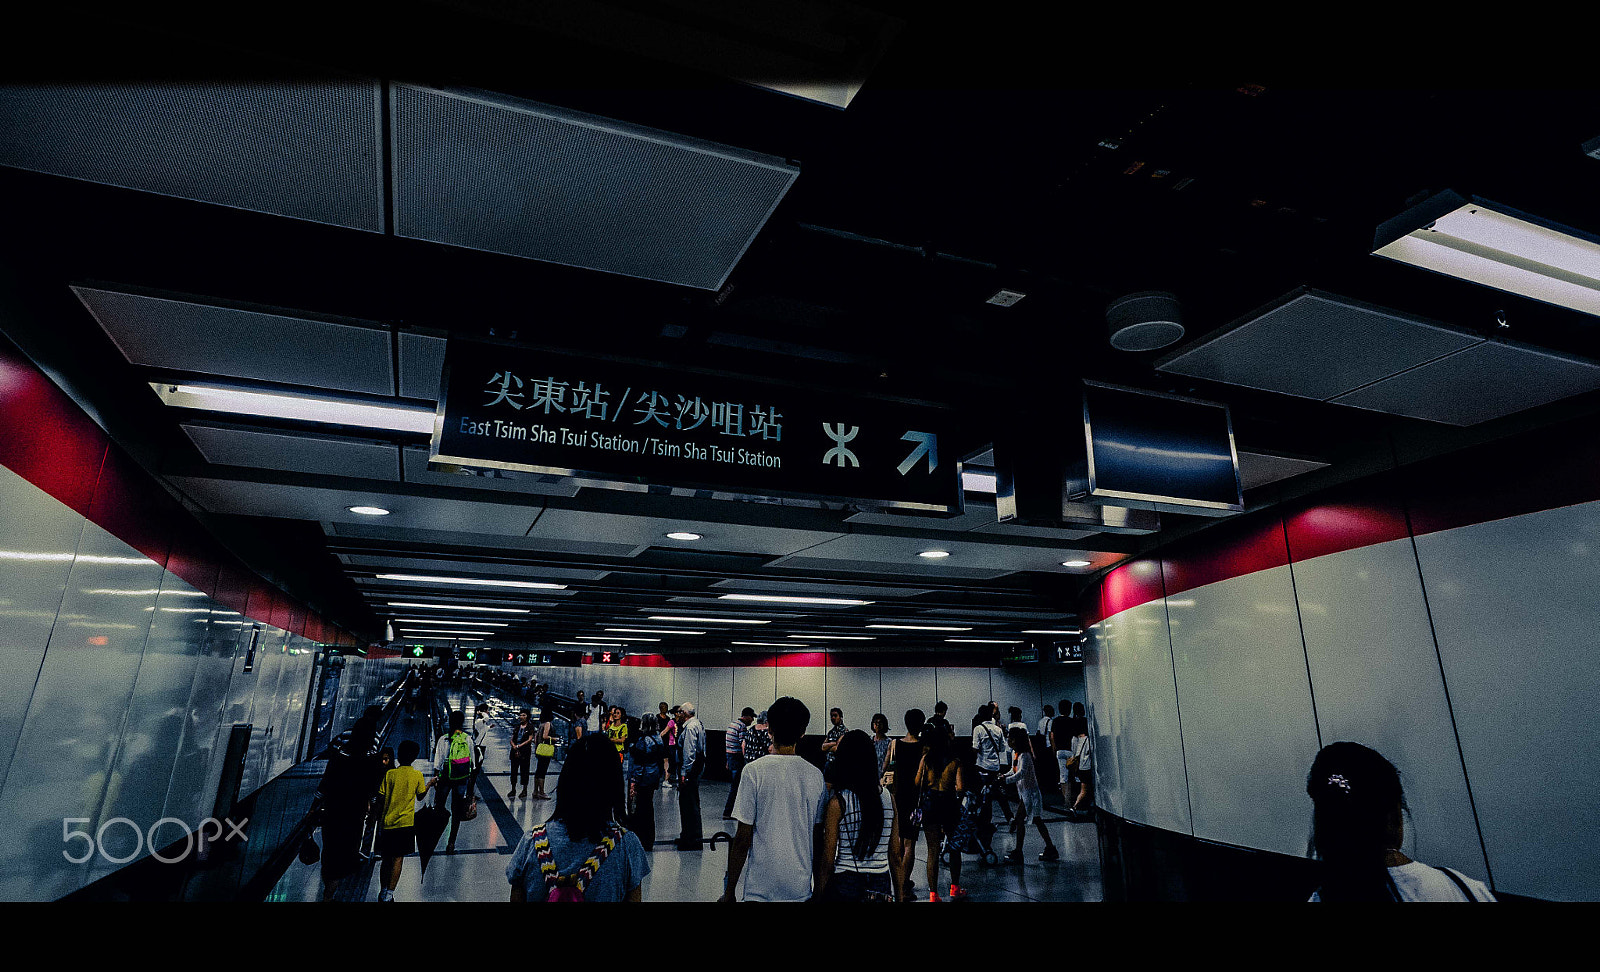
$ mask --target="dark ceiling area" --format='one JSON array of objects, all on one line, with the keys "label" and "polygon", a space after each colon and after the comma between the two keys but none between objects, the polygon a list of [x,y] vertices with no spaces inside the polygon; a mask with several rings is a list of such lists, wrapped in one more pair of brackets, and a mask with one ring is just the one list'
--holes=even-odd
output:
[{"label": "dark ceiling area", "polygon": [[[449,0],[376,5],[277,5],[246,18],[55,4],[15,38],[35,53],[0,76],[0,197],[5,203],[1,330],[52,374],[221,538],[267,577],[375,640],[388,619],[510,618],[486,637],[541,645],[712,614],[761,622],[759,636],[670,636],[654,650],[757,650],[734,641],[895,650],[963,649],[946,638],[1030,639],[1029,631],[1071,629],[1086,579],[1132,555],[1217,521],[1166,513],[1156,534],[999,524],[991,488],[970,490],[959,516],[912,515],[825,501],[750,502],[666,486],[623,492],[542,475],[490,476],[428,466],[426,435],[192,411],[163,404],[150,384],[224,377],[270,391],[327,391],[432,408],[444,340],[455,336],[946,408],[961,428],[954,452],[981,467],[1000,435],[1059,436],[1085,378],[1229,404],[1249,509],[1366,472],[1382,457],[1436,453],[1600,408],[1583,370],[1600,357],[1593,317],[1372,256],[1376,227],[1441,189],[1476,195],[1589,233],[1600,232],[1600,162],[1580,147],[1600,134],[1597,92],[1522,73],[1517,82],[1406,59],[1404,71],[1327,74],[1352,24],[1309,46],[1260,45],[1266,26],[1199,50],[1179,23],[1113,23],[1109,14],[1010,15],[877,3],[604,3]],[[538,104],[769,157],[798,173],[716,287],[690,286],[428,240],[401,204],[408,98],[437,88],[493,104]],[[1443,390],[1436,409],[1347,404],[1168,364],[1164,357],[1269,318],[1268,311],[1309,292],[1322,312],[1433,327],[1538,362],[1578,360],[1570,389],[1511,370],[1470,376],[1512,390],[1476,412]],[[1159,351],[1117,351],[1107,340],[1106,305],[1145,290],[1177,296],[1185,339]],[[125,109],[132,89],[158,92],[150,103],[208,105],[149,120],[50,162],[50,140],[76,138]],[[1371,352],[1324,328],[1322,342],[1255,367],[1278,375],[1341,368]],[[535,161],[502,152],[492,125],[470,151],[475,179],[514,184]],[[367,139],[344,152],[282,134],[317,111]],[[248,126],[229,121],[216,89],[268,91]],[[285,213],[277,199],[323,213],[364,192],[370,204],[360,220]],[[318,369],[305,342],[323,332],[371,339],[371,359],[340,338]],[[378,574],[566,584],[563,588],[423,584]],[[870,601],[840,606],[722,599],[739,592]],[[244,175],[269,151],[307,169],[276,168],[284,188]],[[719,217],[683,212],[683,236],[635,243],[673,248]],[[79,113],[24,130],[49,97]],[[185,198],[147,188],[180,176],[197,188]],[[347,512],[362,503],[393,509],[378,521]],[[876,628],[870,623],[959,628],[961,633]],[[1001,289],[1025,295],[1011,307],[987,303]],[[238,334],[229,357],[207,335]],[[477,611],[394,607],[431,601]],[[447,230],[479,229],[467,211]]]}]

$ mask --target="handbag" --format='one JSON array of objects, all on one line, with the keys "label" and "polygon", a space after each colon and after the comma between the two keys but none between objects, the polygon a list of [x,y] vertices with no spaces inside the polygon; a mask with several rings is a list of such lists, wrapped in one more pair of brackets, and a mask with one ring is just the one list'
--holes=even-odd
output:
[{"label": "handbag", "polygon": [[554,756],[555,752],[554,744],[550,742],[542,742],[535,747],[535,755],[546,758]]}]

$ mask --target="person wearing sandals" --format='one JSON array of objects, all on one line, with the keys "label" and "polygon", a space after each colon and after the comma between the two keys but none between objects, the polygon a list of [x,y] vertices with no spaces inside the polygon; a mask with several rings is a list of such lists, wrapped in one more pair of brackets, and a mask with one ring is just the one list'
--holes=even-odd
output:
[{"label": "person wearing sandals", "polygon": [[891,847],[896,870],[902,877],[901,901],[910,901],[914,892],[913,871],[919,832],[910,819],[920,800],[920,791],[917,781],[917,768],[921,760],[922,746],[921,737],[925,729],[925,716],[919,708],[905,712],[904,721],[907,731],[903,737],[892,740],[885,756],[882,781],[890,790],[896,804],[898,833]]},{"label": "person wearing sandals", "polygon": [[860,902],[865,901],[892,902],[897,896],[891,867],[890,846],[898,836],[898,825],[892,796],[881,784],[878,759],[870,737],[860,730],[850,730],[840,738],[832,768],[833,788],[824,807],[822,853],[819,858],[814,897],[822,901]]},{"label": "person wearing sandals", "polygon": [[1486,885],[1452,869],[1433,867],[1412,860],[1400,851],[1404,834],[1404,815],[1408,812],[1398,770],[1378,752],[1354,742],[1335,742],[1323,748],[1314,759],[1307,781],[1307,792],[1313,802],[1313,829],[1308,854],[1320,861],[1321,883],[1310,902],[1402,902],[1425,901],[1454,902],[1492,902],[1496,900]]},{"label": "person wearing sandals", "polygon": [[[942,901],[937,892],[941,840],[945,835],[953,833],[959,820],[961,795],[969,788],[966,769],[958,755],[954,753],[950,730],[942,731],[935,729],[924,733],[921,761],[916,773],[917,784],[925,798],[922,803],[922,826],[927,842],[927,874],[930,902]],[[959,884],[962,859],[958,848],[952,848],[948,856],[950,875],[950,901],[966,898],[966,892]]]},{"label": "person wearing sandals", "polygon": [[572,900],[575,892],[584,901],[614,902],[642,900],[641,886],[652,865],[638,837],[617,823],[622,785],[622,768],[613,745],[603,734],[588,734],[571,747],[564,763],[552,818],[523,835],[506,870],[511,902]]},{"label": "person wearing sandals", "polygon": [[1040,818],[1043,807],[1042,796],[1037,779],[1027,728],[1014,725],[1010,730],[1009,743],[1013,754],[1010,771],[999,780],[1003,784],[1014,784],[1017,789],[1019,806],[1015,821],[1016,844],[1012,852],[1002,858],[1000,863],[1007,865],[1021,865],[1023,861],[1022,851],[1026,835],[1027,821],[1032,819],[1045,843],[1045,850],[1039,856],[1040,861],[1051,862],[1059,860],[1059,853],[1045,824]]}]

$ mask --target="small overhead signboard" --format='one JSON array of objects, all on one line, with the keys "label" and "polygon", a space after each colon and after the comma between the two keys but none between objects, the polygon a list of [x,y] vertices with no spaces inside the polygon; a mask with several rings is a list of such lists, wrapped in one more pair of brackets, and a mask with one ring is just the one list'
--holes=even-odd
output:
[{"label": "small overhead signboard", "polygon": [[579,667],[582,663],[583,653],[576,651],[529,650],[513,650],[509,655],[513,666],[552,667]]},{"label": "small overhead signboard", "polygon": [[603,482],[687,487],[756,496],[812,496],[869,505],[953,512],[960,510],[961,494],[952,415],[945,410],[807,390],[757,381],[454,340],[448,345],[441,397],[430,452],[432,462],[569,476]]}]

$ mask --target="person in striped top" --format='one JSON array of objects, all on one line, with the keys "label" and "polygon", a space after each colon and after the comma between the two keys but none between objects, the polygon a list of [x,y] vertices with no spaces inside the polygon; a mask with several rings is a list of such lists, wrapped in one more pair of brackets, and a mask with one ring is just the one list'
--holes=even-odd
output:
[{"label": "person in striped top", "polygon": [[899,836],[893,796],[881,785],[876,756],[871,737],[861,730],[850,730],[839,739],[833,769],[833,788],[823,812],[823,845],[815,894],[822,901],[890,901],[899,897],[900,876],[891,867],[890,846]]},{"label": "person in striped top", "polygon": [[725,752],[726,766],[732,780],[723,815],[723,819],[733,819],[733,809],[744,764],[743,739],[748,726],[754,721],[755,713],[751,707],[745,707],[738,718],[730,722],[725,733]]}]

